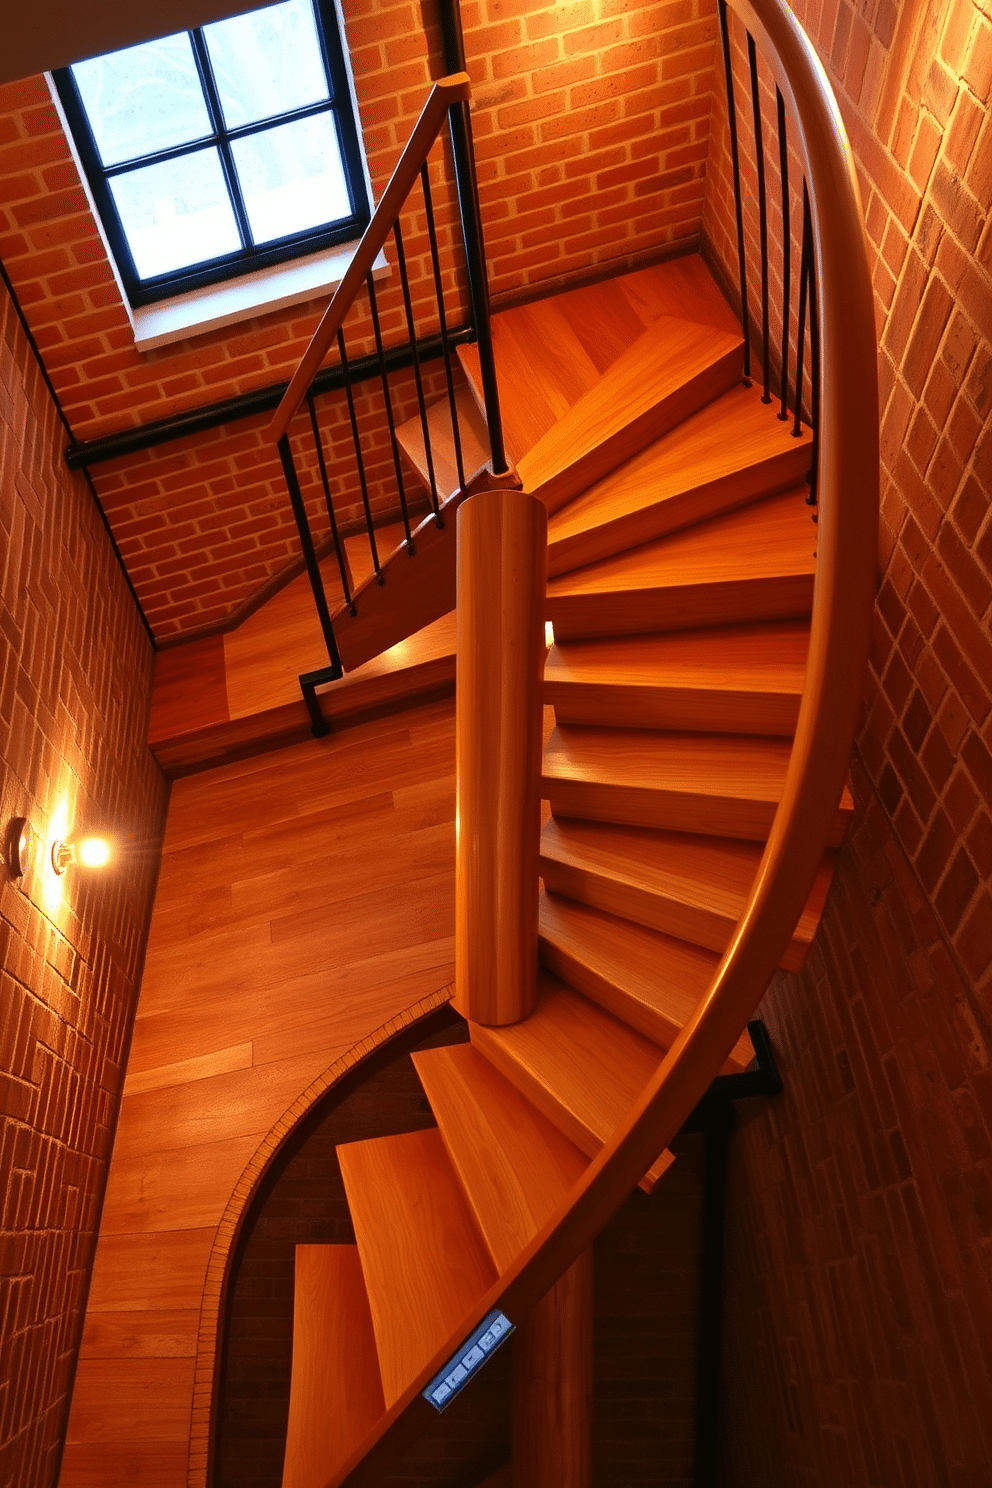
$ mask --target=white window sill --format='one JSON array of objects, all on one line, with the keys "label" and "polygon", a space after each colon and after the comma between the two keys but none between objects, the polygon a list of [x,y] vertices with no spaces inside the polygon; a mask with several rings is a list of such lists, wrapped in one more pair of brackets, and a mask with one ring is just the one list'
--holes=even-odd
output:
[{"label": "white window sill", "polygon": [[[357,245],[352,242],[283,264],[249,273],[233,280],[177,296],[149,306],[129,310],[138,351],[146,352],[324,295],[332,294],[340,281]],[[390,267],[381,251],[373,265],[373,277],[378,280],[390,275]]]}]

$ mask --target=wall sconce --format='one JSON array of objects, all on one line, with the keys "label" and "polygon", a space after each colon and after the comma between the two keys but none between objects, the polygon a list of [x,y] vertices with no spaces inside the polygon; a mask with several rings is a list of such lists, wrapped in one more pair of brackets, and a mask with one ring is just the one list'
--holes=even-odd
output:
[{"label": "wall sconce", "polygon": [[110,858],[110,844],[105,838],[94,836],[86,836],[73,842],[58,840],[53,842],[51,852],[52,867],[57,875],[62,875],[70,865],[76,864],[88,868],[98,868],[106,865]]},{"label": "wall sconce", "polygon": [[15,817],[9,823],[5,839],[5,859],[9,875],[14,879],[21,878],[31,865],[36,843],[36,836],[26,817]]},{"label": "wall sconce", "polygon": [[[74,840],[56,839],[52,844],[50,858],[52,870],[60,877],[70,865],[76,864],[86,868],[97,868],[106,866],[112,853],[108,839],[94,835],[87,835]],[[4,852],[8,872],[11,878],[20,879],[27,873],[36,860],[40,840],[26,817],[15,817],[9,823],[5,837]]]}]

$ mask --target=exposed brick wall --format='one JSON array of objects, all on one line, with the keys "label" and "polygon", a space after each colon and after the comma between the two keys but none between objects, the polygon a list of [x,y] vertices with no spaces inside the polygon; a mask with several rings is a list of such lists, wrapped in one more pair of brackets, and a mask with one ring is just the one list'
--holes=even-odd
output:
[{"label": "exposed brick wall", "polygon": [[[945,7],[796,4],[837,92],[851,139],[865,211],[879,336],[882,431],[880,585],[855,780],[864,822],[845,849],[816,948],[803,977],[781,979],[761,1008],[783,1051],[788,1095],[749,1123],[737,1146],[728,1334],[728,1484],[974,1484],[992,1477],[992,1442],[986,1425],[992,1366],[992,1096],[988,1077],[992,1006],[992,641],[992,476],[989,207],[992,196],[992,27],[987,6],[964,0]],[[730,277],[737,271],[727,197],[708,192],[705,236]],[[716,109],[709,180],[728,179],[724,123]],[[745,128],[745,195],[750,240],[754,233],[752,159]],[[774,235],[779,197],[771,186]]]},{"label": "exposed brick wall", "polygon": [[0,867],[0,1483],[5,1488],[47,1488],[55,1480],[110,1145],[164,818],[165,784],[144,743],[151,684],[152,651],[85,482],[67,471],[60,456],[65,435],[5,290],[0,286],[0,827],[25,814],[45,838],[62,811],[65,829],[102,827],[119,835],[119,860],[95,883],[71,869],[61,881],[42,862],[18,884]]},{"label": "exposed brick wall", "polygon": [[[474,1],[463,8],[493,296],[516,296],[610,263],[619,267],[698,236],[711,94],[714,23],[703,0],[556,4],[526,0]],[[91,438],[288,378],[319,317],[316,303],[278,312],[153,352],[137,354],[120,296],[42,77],[0,87],[0,248],[78,439]],[[172,640],[220,625],[293,560],[298,550],[279,464],[261,437],[266,418],[93,470],[146,613],[159,639]],[[432,5],[348,0],[346,23],[375,198],[380,195],[429,87],[444,70]],[[417,200],[404,228],[418,331],[429,334],[436,321],[423,213]],[[341,519],[358,516],[358,495],[342,396],[326,398],[330,460],[341,483]],[[380,444],[370,477],[373,508],[382,513],[397,506],[391,460]],[[442,249],[458,237],[439,146],[433,175]],[[403,305],[396,285],[383,290],[383,328],[387,340],[399,340]],[[445,257],[450,319],[465,319],[460,269]],[[308,505],[318,539],[328,530],[317,482],[306,480]],[[361,308],[348,332],[351,353],[371,347],[368,316]],[[412,411],[409,388],[400,392],[403,417]]]}]

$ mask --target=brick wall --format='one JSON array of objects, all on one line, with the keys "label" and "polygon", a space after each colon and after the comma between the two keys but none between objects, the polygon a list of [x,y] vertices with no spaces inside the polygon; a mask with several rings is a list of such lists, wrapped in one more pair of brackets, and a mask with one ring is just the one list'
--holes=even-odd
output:
[{"label": "brick wall", "polygon": [[[878,604],[854,780],[862,822],[844,851],[815,950],[802,977],[780,979],[761,1008],[783,1057],[788,1091],[781,1102],[749,1120],[736,1148],[728,1330],[728,1484],[976,1484],[992,1477],[987,1405],[992,1389],[992,1089],[989,1078],[992,1013],[992,644],[989,633],[992,580],[989,209],[992,198],[992,24],[987,6],[964,0],[943,6],[796,4],[836,90],[852,142],[866,217],[880,347],[882,478]],[[715,190],[707,196],[706,237],[730,278],[733,223]],[[710,178],[727,177],[724,123],[716,111]],[[754,231],[750,168],[745,166],[750,237]]]},{"label": "brick wall", "polygon": [[62,881],[41,864],[17,884],[0,865],[0,1481],[4,1488],[47,1488],[55,1479],[143,945],[165,808],[165,785],[144,744],[153,654],[84,480],[67,472],[60,456],[65,434],[5,291],[0,289],[0,829],[22,814],[45,836],[61,815],[65,828],[104,827],[119,836],[119,858],[97,883],[70,869]]},{"label": "brick wall", "polygon": [[[713,22],[704,0],[609,0],[562,5],[544,0],[474,0],[463,9],[492,290],[497,299],[532,292],[606,264],[623,266],[698,236],[711,97]],[[289,376],[318,319],[318,305],[302,305],[152,352],[137,354],[120,297],[42,77],[0,87],[0,252],[24,305],[77,438],[90,438],[277,382]],[[258,419],[93,470],[96,481],[146,613],[159,639],[176,640],[229,622],[299,552],[280,470]],[[444,71],[432,5],[347,0],[346,22],[374,195],[380,195],[432,79]],[[344,521],[358,516],[358,492],[341,396],[321,399]],[[404,226],[418,330],[429,333],[435,322],[423,213],[418,202]],[[390,459],[381,446],[371,476],[373,506],[382,513],[397,506]],[[442,246],[458,238],[440,148],[434,173]],[[398,340],[403,314],[396,286],[383,291],[386,339]],[[307,477],[308,504],[318,538],[328,529],[315,477]],[[349,333],[349,352],[370,346],[367,314],[361,309]],[[445,259],[454,320],[464,313],[459,271]],[[403,417],[412,411],[410,385],[400,391]]]}]

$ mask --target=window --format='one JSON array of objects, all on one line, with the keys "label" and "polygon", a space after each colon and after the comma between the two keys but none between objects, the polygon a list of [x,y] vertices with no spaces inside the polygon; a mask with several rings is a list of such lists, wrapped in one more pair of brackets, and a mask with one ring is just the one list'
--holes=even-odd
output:
[{"label": "window", "polygon": [[266,8],[78,63],[55,74],[55,83],[130,303],[142,306],[355,238],[368,220],[369,208],[354,117],[332,0],[285,0]]}]

